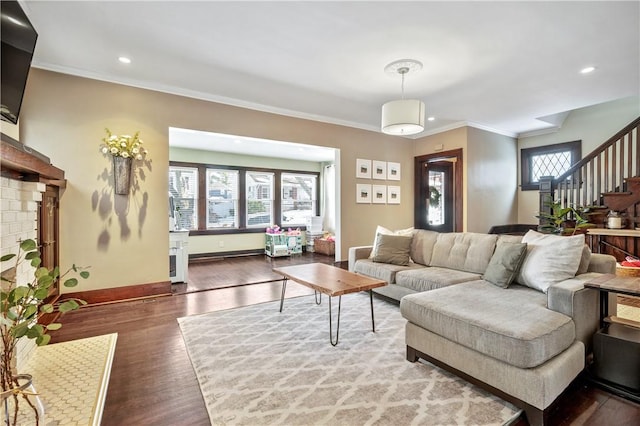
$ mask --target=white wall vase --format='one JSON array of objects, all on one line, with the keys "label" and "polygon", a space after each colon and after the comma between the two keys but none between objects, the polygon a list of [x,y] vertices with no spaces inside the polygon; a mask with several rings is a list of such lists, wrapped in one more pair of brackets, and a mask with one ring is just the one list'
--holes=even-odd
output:
[{"label": "white wall vase", "polygon": [[114,179],[115,193],[119,195],[127,195],[129,192],[131,178],[132,162],[132,157],[126,157],[114,156],[113,161]]}]

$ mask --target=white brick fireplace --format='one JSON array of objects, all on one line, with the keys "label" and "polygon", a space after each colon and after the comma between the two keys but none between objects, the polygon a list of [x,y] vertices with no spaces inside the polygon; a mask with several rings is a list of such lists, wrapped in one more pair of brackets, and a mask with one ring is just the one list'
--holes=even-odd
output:
[{"label": "white brick fireplace", "polygon": [[[37,182],[27,182],[4,177],[0,177],[0,223],[1,227],[0,254],[18,253],[19,240],[32,239],[37,240],[38,233],[37,226],[38,202],[42,200],[42,194],[46,189],[45,184]],[[35,345],[35,341],[31,339],[19,339],[17,353],[17,365],[19,373],[21,367],[28,359]],[[17,283],[24,283],[33,281],[33,268],[27,263],[23,263],[16,272]],[[16,265],[11,260],[2,264],[0,270],[4,271]]]}]

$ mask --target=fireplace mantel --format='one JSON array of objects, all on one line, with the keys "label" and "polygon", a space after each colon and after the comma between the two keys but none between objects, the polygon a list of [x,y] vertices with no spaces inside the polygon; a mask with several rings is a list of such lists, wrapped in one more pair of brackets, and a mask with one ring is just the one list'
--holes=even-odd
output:
[{"label": "fireplace mantel", "polygon": [[42,154],[37,153],[4,134],[1,135],[0,168],[3,176],[26,181],[40,181],[52,185],[62,187],[66,187],[65,175],[64,171],[50,164]]}]

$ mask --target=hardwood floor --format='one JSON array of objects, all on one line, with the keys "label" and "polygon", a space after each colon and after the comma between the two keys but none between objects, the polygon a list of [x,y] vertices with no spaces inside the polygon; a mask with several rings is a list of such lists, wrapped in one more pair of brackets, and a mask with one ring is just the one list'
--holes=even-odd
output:
[{"label": "hardwood floor", "polygon": [[[280,297],[281,283],[277,281],[258,284],[179,294],[163,297],[86,308],[62,316],[63,328],[52,333],[52,343],[110,333],[119,333],[104,411],[102,425],[157,425],[208,425],[209,421],[196,377],[187,354],[176,318],[191,315],[276,300]],[[583,380],[578,380],[567,392],[551,415],[551,425],[637,425],[640,421],[640,404],[636,404],[600,389]],[[256,270],[251,270],[251,262],[243,263],[241,267],[225,260],[210,267],[210,274],[224,273],[239,280],[254,276],[257,269],[264,271],[264,259],[258,257],[253,259]],[[290,281],[287,287],[287,297],[312,294],[312,290]],[[309,257],[301,257],[295,261],[318,261]],[[526,421],[520,420],[517,425],[527,425]],[[205,268],[197,273],[206,276]]]},{"label": "hardwood floor", "polygon": [[189,268],[189,279],[187,284],[179,283],[172,285],[173,293],[185,293],[234,286],[276,281],[281,280],[282,276],[272,272],[272,268],[305,263],[316,263],[334,264],[334,257],[316,253],[305,253],[304,254],[273,258],[263,255],[256,255],[229,257],[217,260],[213,260],[190,263]]}]

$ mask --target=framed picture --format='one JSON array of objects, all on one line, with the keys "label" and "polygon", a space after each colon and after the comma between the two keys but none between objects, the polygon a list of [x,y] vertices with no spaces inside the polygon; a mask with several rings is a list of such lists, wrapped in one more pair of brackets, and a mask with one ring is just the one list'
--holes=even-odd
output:
[{"label": "framed picture", "polygon": [[356,162],[356,178],[369,179],[371,179],[371,160],[363,159],[357,159]]},{"label": "framed picture", "polygon": [[373,185],[372,188],[372,202],[375,204],[386,204],[387,200],[387,186],[385,185]]},{"label": "framed picture", "polygon": [[372,186],[369,184],[356,184],[356,203],[371,203],[372,195]]},{"label": "framed picture", "polygon": [[373,162],[372,169],[373,179],[386,180],[387,178],[387,163],[383,161],[378,161],[374,160]]},{"label": "framed picture", "polygon": [[400,186],[387,186],[387,203],[390,204],[400,204]]},{"label": "framed picture", "polygon": [[401,180],[401,167],[400,163],[391,162],[387,162],[387,179],[390,180]]}]

